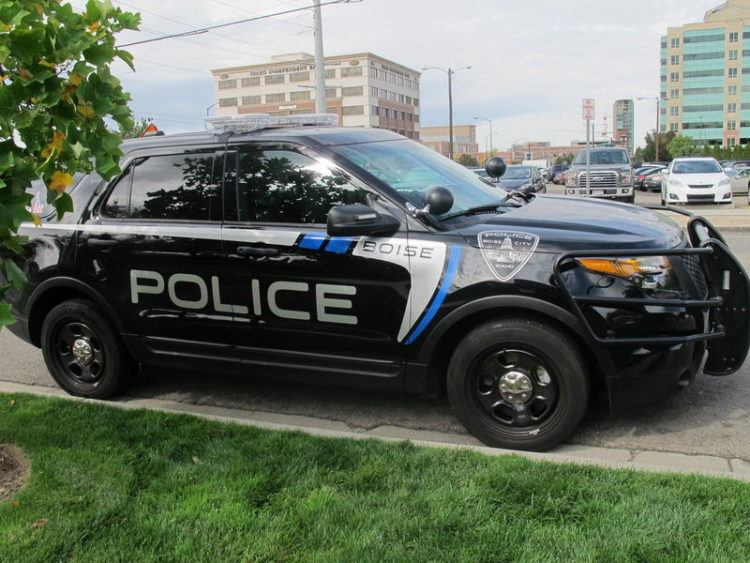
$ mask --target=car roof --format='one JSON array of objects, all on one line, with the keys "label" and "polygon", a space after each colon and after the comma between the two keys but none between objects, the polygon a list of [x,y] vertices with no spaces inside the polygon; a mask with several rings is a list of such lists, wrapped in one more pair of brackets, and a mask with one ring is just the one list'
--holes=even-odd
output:
[{"label": "car roof", "polygon": [[678,157],[673,160],[676,161],[716,161],[716,159],[712,157]]},{"label": "car roof", "polygon": [[308,126],[296,127],[275,127],[242,133],[215,133],[206,131],[165,135],[159,135],[127,140],[122,143],[124,152],[145,148],[154,148],[162,146],[214,144],[230,141],[234,143],[245,141],[284,141],[311,142],[327,146],[332,146],[381,141],[404,140],[408,138],[385,129]]}]

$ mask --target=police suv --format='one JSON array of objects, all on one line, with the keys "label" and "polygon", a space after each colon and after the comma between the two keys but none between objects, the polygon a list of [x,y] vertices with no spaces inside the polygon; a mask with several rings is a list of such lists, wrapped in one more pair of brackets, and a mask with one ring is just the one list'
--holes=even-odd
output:
[{"label": "police suv", "polygon": [[[659,400],[689,383],[699,371],[712,375],[730,375],[742,365],[749,346],[748,279],[719,233],[706,220],[691,216],[686,232],[659,212],[621,203],[507,192],[422,145],[385,130],[333,128],[334,116],[212,118],[209,132],[155,137],[125,142],[120,176],[106,183],[94,173],[81,178],[71,190],[76,210],[58,222],[50,215],[39,228],[28,224],[21,229],[30,238],[19,261],[30,279],[24,290],[10,294],[18,321],[10,330],[42,349],[50,373],[67,392],[101,399],[115,394],[139,365],[268,375],[431,395],[446,393],[458,417],[477,438],[492,446],[540,450],[559,444],[579,425],[593,391],[605,391],[614,409]],[[489,177],[503,176],[504,162],[494,158],[488,165]]]}]

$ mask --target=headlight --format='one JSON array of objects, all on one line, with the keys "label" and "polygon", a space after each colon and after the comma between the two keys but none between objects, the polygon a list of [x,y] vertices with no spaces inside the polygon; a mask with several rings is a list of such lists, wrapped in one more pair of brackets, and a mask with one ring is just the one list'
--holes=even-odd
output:
[{"label": "headlight", "polygon": [[646,277],[658,276],[667,273],[671,270],[671,264],[668,258],[664,256],[655,256],[653,257],[613,258],[581,258],[576,260],[582,267],[589,271],[613,276],[623,278],[631,278],[635,276]]},{"label": "headlight", "polygon": [[570,186],[574,186],[577,185],[577,174],[568,174],[566,178],[566,185]]},{"label": "headlight", "polygon": [[676,187],[684,187],[684,184],[678,180],[671,178],[668,181],[668,185]]},{"label": "headlight", "polygon": [[619,171],[619,176],[621,184],[628,184],[632,182],[632,177],[630,172],[628,171]]}]

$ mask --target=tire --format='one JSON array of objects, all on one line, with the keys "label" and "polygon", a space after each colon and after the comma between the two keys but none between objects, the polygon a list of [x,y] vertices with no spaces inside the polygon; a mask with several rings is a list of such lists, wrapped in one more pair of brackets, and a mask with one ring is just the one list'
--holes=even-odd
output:
[{"label": "tire", "polygon": [[117,393],[135,366],[119,336],[93,302],[86,300],[76,299],[61,303],[51,310],[43,322],[41,334],[41,341],[44,359],[50,373],[57,383],[69,394],[82,397],[101,399],[109,398]]},{"label": "tire", "polygon": [[634,204],[635,202],[635,195],[632,195],[623,199],[624,202],[630,204]]},{"label": "tire", "polygon": [[[589,382],[583,357],[576,343],[568,336],[554,327],[539,321],[523,318],[507,318],[480,325],[466,335],[456,348],[449,364],[446,385],[448,398],[456,415],[470,433],[488,446],[537,451],[547,450],[561,443],[577,428],[587,409],[589,394]],[[537,359],[542,371],[531,362]]]}]

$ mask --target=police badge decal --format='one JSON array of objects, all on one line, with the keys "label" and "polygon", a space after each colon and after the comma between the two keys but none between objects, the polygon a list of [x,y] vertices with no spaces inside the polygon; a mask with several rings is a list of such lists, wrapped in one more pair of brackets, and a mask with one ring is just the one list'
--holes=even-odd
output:
[{"label": "police badge decal", "polygon": [[503,282],[509,281],[524,267],[535,251],[539,241],[539,236],[530,233],[509,231],[489,231],[478,234],[478,242],[485,260],[496,277]]}]

